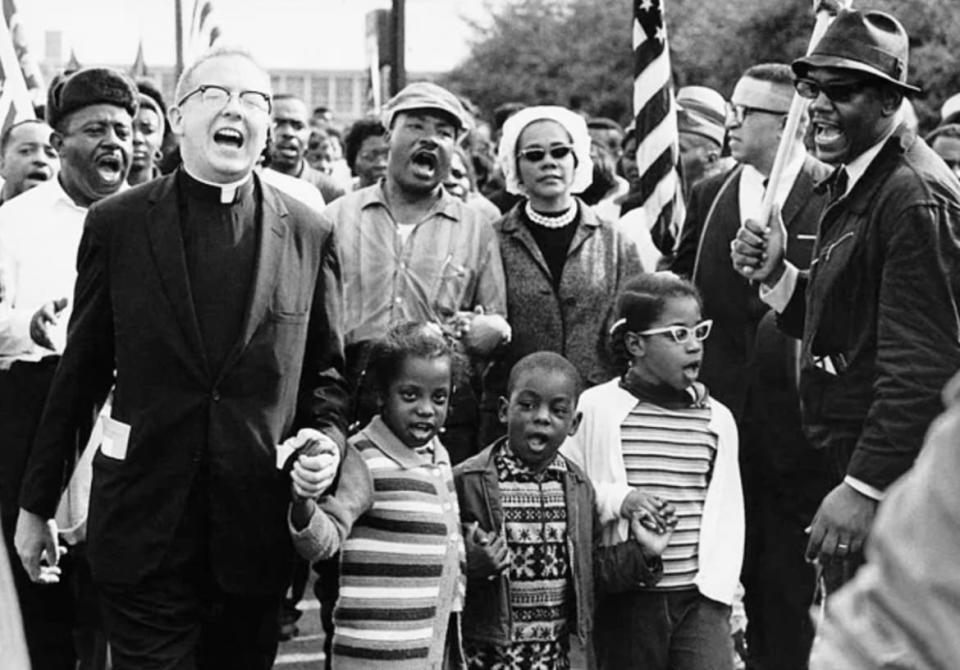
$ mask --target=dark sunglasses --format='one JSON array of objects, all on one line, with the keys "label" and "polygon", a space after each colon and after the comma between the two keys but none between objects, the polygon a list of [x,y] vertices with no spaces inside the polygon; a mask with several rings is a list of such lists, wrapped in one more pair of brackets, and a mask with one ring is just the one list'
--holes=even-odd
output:
[{"label": "dark sunglasses", "polygon": [[548,152],[550,157],[556,160],[560,160],[571,154],[573,150],[572,146],[565,145],[551,147],[549,150],[537,147],[530,148],[518,151],[517,156],[535,163],[544,160]]},{"label": "dark sunglasses", "polygon": [[814,100],[822,93],[833,102],[848,102],[866,87],[868,83],[861,81],[848,81],[821,83],[808,78],[799,78],[794,81],[795,89],[800,96],[807,99]]}]

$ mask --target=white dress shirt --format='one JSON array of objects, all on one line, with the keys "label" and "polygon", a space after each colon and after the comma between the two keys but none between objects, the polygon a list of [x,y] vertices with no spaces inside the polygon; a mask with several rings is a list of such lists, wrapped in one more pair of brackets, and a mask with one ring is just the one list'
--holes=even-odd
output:
[{"label": "white dress shirt", "polygon": [[51,329],[51,337],[59,353],[65,342],[67,324],[72,306],[78,250],[87,210],[75,204],[62,188],[57,178],[22,193],[0,207],[0,262],[4,267],[5,295],[0,305],[0,369],[7,368],[15,360],[36,361],[55,352],[36,345],[30,337],[30,321],[38,309],[48,302],[62,298],[68,298],[68,305],[60,314],[56,326]]}]

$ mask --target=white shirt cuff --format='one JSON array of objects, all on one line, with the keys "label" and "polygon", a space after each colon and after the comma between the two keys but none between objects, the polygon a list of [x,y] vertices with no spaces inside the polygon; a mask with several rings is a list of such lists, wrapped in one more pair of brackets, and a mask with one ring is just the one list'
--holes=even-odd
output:
[{"label": "white shirt cuff", "polygon": [[849,475],[844,478],[844,483],[863,495],[879,502],[883,500],[884,492]]},{"label": "white shirt cuff", "polygon": [[793,263],[787,263],[779,281],[770,289],[760,283],[760,299],[772,307],[779,314],[785,310],[790,301],[793,296],[793,292],[797,289],[797,278],[800,272]]}]

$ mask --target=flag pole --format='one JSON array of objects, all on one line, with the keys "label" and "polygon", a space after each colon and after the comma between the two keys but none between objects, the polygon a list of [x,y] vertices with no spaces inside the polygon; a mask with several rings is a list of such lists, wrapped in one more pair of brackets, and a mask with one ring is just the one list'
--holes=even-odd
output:
[{"label": "flag pole", "polygon": [[184,65],[183,60],[183,28],[182,5],[182,0],[173,0],[175,8],[175,34],[176,53],[175,76],[175,80],[178,80],[183,70]]},{"label": "flag pole", "polygon": [[[796,146],[796,135],[802,119],[806,113],[810,101],[795,92],[782,134],[761,206],[760,221],[768,228],[774,203],[783,174],[784,169]],[[814,9],[816,21],[806,55],[812,52],[840,10],[850,8],[852,0],[814,0]],[[783,206],[781,201],[778,205]]]}]

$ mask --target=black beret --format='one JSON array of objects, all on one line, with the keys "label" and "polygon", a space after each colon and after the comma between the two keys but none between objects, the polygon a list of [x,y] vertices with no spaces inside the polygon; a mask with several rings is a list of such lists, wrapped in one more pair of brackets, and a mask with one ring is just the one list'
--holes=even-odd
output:
[{"label": "black beret", "polygon": [[88,106],[99,104],[110,104],[126,109],[132,116],[136,114],[139,103],[139,92],[131,80],[122,72],[107,68],[85,68],[57,79],[51,84],[48,94],[46,114],[47,121],[54,128],[71,113]]}]

